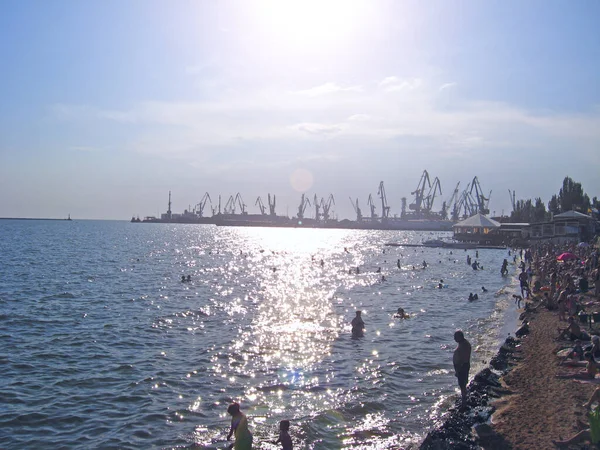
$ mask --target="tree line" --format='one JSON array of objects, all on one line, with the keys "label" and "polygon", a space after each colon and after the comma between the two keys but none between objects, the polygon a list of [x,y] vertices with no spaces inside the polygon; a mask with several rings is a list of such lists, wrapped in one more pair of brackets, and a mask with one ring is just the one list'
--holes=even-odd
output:
[{"label": "tree line", "polygon": [[595,195],[591,201],[589,196],[584,191],[581,183],[576,182],[567,176],[563,181],[562,186],[559,192],[551,197],[547,207],[541,198],[523,200],[519,200],[515,202],[513,211],[510,216],[510,222],[519,223],[532,223],[548,221],[554,215],[573,210],[589,215],[591,211],[600,209],[600,202]]}]

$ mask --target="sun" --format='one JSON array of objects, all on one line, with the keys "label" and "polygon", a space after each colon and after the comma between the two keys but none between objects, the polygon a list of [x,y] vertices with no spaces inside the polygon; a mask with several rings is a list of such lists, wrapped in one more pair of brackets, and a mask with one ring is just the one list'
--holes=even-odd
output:
[{"label": "sun", "polygon": [[252,7],[250,13],[257,22],[263,32],[283,45],[307,49],[342,44],[349,39],[361,24],[367,10],[367,2],[362,0],[263,0],[256,2],[251,2]]}]

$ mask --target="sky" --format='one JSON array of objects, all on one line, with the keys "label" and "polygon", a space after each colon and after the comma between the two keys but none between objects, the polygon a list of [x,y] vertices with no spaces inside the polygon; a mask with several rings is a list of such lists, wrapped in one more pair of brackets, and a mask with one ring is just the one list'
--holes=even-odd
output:
[{"label": "sky", "polygon": [[368,0],[244,0],[232,1],[140,0],[66,1],[3,0],[0,7],[0,217],[34,217],[127,220],[166,212],[169,190],[174,213],[195,206],[208,191],[214,205],[240,193],[249,213],[257,213],[256,198],[277,195],[277,214],[295,216],[302,192],[311,199],[335,197],[332,212],[339,218],[355,218],[351,199],[366,213],[369,193],[377,200],[378,185],[383,180],[391,215],[400,214],[401,197],[411,200],[424,170],[441,181],[442,192],[433,208],[440,209],[442,200],[449,200],[458,182],[461,190],[477,175],[493,215],[511,213],[510,189],[519,200],[540,197],[546,204],[567,175],[581,184],[590,197],[600,196],[600,2],[593,0],[414,1]]}]

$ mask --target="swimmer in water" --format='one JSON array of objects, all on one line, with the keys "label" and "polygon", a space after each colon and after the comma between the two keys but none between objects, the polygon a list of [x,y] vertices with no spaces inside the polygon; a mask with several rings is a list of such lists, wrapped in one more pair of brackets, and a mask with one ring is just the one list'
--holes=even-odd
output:
[{"label": "swimmer in water", "polygon": [[281,443],[282,447],[282,450],[293,450],[292,440],[289,434],[290,423],[289,420],[281,420],[279,427],[280,428],[279,437],[275,443],[276,444]]},{"label": "swimmer in water", "polygon": [[364,328],[365,324],[361,316],[362,311],[358,310],[356,312],[356,316],[352,319],[351,323],[352,327],[352,335],[355,337],[359,337],[364,336]]},{"label": "swimmer in water", "polygon": [[405,312],[403,308],[400,307],[394,315],[394,318],[404,319],[409,317],[409,315]]},{"label": "swimmer in water", "polygon": [[181,282],[186,282],[186,280],[185,275],[182,275],[181,280]]},{"label": "swimmer in water", "polygon": [[488,290],[483,286],[481,287],[483,293],[488,292]]}]

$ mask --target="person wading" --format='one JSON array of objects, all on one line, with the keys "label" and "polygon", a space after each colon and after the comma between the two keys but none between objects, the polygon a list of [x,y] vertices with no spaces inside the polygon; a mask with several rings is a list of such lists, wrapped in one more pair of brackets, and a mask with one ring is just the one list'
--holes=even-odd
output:
[{"label": "person wading", "polygon": [[460,330],[457,330],[454,334],[454,339],[458,344],[453,355],[453,363],[455,372],[461,392],[462,408],[466,408],[467,391],[466,387],[468,382],[470,366],[471,349],[471,345],[468,340],[464,337],[464,333]]}]

